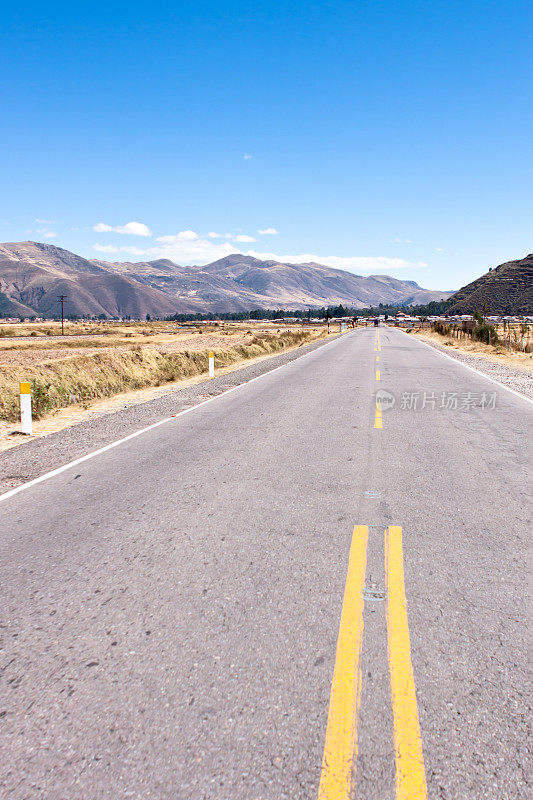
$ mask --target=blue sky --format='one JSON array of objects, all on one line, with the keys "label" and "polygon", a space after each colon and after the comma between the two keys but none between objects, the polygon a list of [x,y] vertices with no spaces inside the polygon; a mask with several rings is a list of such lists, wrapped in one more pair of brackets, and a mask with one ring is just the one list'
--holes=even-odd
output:
[{"label": "blue sky", "polygon": [[0,240],[45,240],[92,258],[138,260],[169,257],[182,264],[203,263],[237,250],[297,261],[316,260],[363,274],[386,272],[430,288],[455,289],[497,264],[533,252],[533,3],[456,0],[333,2],[163,2],[51,3],[5,3],[0,34],[2,85]]}]

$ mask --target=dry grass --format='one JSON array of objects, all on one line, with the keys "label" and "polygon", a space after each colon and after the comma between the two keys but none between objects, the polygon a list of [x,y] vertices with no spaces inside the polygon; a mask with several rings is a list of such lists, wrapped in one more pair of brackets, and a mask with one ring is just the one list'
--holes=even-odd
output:
[{"label": "dry grass", "polygon": [[427,342],[439,344],[469,355],[525,371],[531,371],[533,367],[533,354],[516,351],[508,352],[503,345],[490,345],[467,338],[461,339],[443,335],[426,329],[415,329],[411,334]]},{"label": "dry grass", "polygon": [[[249,359],[277,352],[304,344],[326,335],[324,329],[303,331],[283,330],[279,332],[243,331],[241,327],[237,333],[231,331],[227,339],[217,339],[228,346],[215,346],[213,332],[198,335],[193,346],[183,347],[183,342],[170,350],[168,342],[131,345],[131,340],[125,347],[118,336],[116,342],[108,342],[106,349],[63,356],[65,351],[63,345],[50,360],[50,349],[29,348],[34,359],[26,361],[22,370],[20,363],[4,363],[0,378],[0,420],[15,421],[19,415],[19,380],[29,380],[32,387],[34,418],[38,419],[56,410],[72,404],[88,405],[95,399],[109,397],[123,392],[161,385],[207,372],[209,350],[214,350],[216,367],[225,367]],[[30,355],[27,351],[16,348],[19,355]],[[48,361],[42,358],[44,351],[48,356]],[[192,336],[188,331],[189,345]]]},{"label": "dry grass", "polygon": [[[84,321],[65,321],[64,326],[65,336],[93,335],[105,335],[131,332],[139,334],[148,334],[160,331],[172,331],[181,326],[176,323],[159,321],[147,322],[131,321],[120,322],[108,321],[104,322]],[[30,323],[5,323],[0,321],[0,338],[11,337],[17,338],[42,336],[52,337],[61,335],[61,322],[48,320],[40,323],[36,322]],[[198,327],[193,323],[187,323],[187,326],[193,328]]]},{"label": "dry grass", "polygon": [[16,365],[22,368],[79,355],[92,355],[103,351],[113,353],[130,351],[133,346],[149,346],[166,353],[174,351],[212,349],[233,345],[250,343],[254,335],[259,335],[265,332],[272,334],[275,329],[271,328],[266,331],[264,326],[257,325],[251,328],[248,324],[213,325],[202,328],[194,325],[186,326],[169,325],[169,323],[117,323],[110,329],[98,334],[79,333],[37,338],[23,334],[29,325],[20,325],[19,335],[9,338],[0,338],[0,365],[5,366]]}]

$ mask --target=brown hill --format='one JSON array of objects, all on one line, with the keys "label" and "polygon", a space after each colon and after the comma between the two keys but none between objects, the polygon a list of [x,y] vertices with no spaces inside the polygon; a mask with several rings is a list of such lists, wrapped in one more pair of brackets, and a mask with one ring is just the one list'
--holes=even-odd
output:
[{"label": "brown hill", "polygon": [[101,315],[143,317],[148,313],[155,316],[175,313],[175,303],[165,294],[148,286],[143,286],[128,277],[109,272],[96,264],[61,248],[52,245],[30,242],[0,244],[0,312],[7,314],[54,316],[58,313],[58,295],[66,295],[68,302],[65,308],[65,313],[83,316],[96,316]]},{"label": "brown hill", "polygon": [[370,276],[366,277],[315,263],[300,264],[282,263],[274,261],[262,261],[253,257],[233,254],[201,268],[205,274],[232,279],[241,289],[256,292],[260,297],[264,307],[300,308],[343,304],[360,308],[381,303],[406,304],[445,298],[450,293],[422,289],[415,282],[401,280],[385,275]]},{"label": "brown hill", "polygon": [[69,298],[64,312],[81,316],[101,315],[141,318],[147,314],[158,317],[175,313],[240,311],[261,307],[295,309],[342,304],[360,308],[381,303],[396,304],[423,303],[448,297],[450,293],[423,289],[413,282],[382,275],[365,277],[313,263],[299,265],[260,260],[249,256],[234,254],[204,266],[180,266],[167,259],[144,262],[108,262],[86,259],[54,245],[30,242],[0,244],[0,315],[55,316],[58,311],[57,295],[64,294]]},{"label": "brown hill", "polygon": [[453,294],[451,298],[455,301],[446,313],[455,314],[471,313],[475,311],[498,314],[533,314],[533,253],[522,259],[503,263]]},{"label": "brown hill", "polygon": [[149,262],[112,262],[96,261],[92,262],[111,272],[120,274],[134,280],[139,283],[163,291],[174,303],[176,312],[182,313],[240,311],[262,306],[262,299],[256,293],[238,285],[232,279],[206,272],[204,267],[195,266],[187,267],[180,266],[166,259]]}]

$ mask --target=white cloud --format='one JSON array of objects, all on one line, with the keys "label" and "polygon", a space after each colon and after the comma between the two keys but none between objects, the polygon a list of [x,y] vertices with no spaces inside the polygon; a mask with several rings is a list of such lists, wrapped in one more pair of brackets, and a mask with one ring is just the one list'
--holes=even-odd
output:
[{"label": "white cloud", "polygon": [[156,241],[168,244],[172,244],[183,240],[188,241],[193,241],[199,238],[198,234],[191,230],[186,230],[174,235],[168,235],[157,237]]},{"label": "white cloud", "polygon": [[203,265],[235,253],[252,256],[262,260],[272,260],[285,263],[299,264],[312,262],[359,274],[391,273],[409,268],[427,267],[427,263],[421,261],[415,262],[400,258],[391,258],[380,256],[323,256],[316,254],[304,253],[299,255],[274,253],[240,249],[237,245],[227,241],[216,242],[207,237],[176,235],[158,237],[157,243],[144,249],[128,246],[104,245],[98,243],[94,245],[95,251],[102,253],[126,253],[148,260],[167,258],[181,265]]},{"label": "white cloud", "polygon": [[94,244],[92,249],[101,253],[127,253],[140,256],[149,260],[167,258],[184,265],[191,264],[202,265],[239,251],[230,242],[215,243],[207,239],[187,239],[176,235],[159,237],[159,244],[143,249],[125,246]]},{"label": "white cloud", "polygon": [[243,157],[244,160],[249,160],[253,158],[253,155],[251,154],[245,154]]},{"label": "white cloud", "polygon": [[216,232],[210,232],[206,235],[210,238],[213,239],[218,238],[222,238],[222,234],[220,234]]},{"label": "white cloud", "polygon": [[398,243],[411,244],[412,242],[412,240],[408,238],[400,238],[396,237],[398,238],[392,239],[393,243]]},{"label": "white cloud", "polygon": [[242,234],[238,234],[240,235],[235,236],[234,241],[245,243],[249,243],[258,241],[253,237],[248,235]]},{"label": "white cloud", "polygon": [[[57,233],[46,228],[40,228],[42,229],[37,229],[36,233],[40,235],[42,235],[46,238],[55,238],[57,237]],[[28,231],[29,234],[32,231]]]},{"label": "white cloud", "polygon": [[440,253],[444,252],[444,249],[439,247],[436,247],[435,250],[436,252]]},{"label": "white cloud", "polygon": [[133,221],[127,223],[124,225],[114,227],[101,222],[92,227],[95,232],[113,232],[121,234],[132,235],[147,237],[152,236],[151,230],[143,223]]},{"label": "white cloud", "polygon": [[96,252],[107,253],[115,253],[124,252],[134,255],[143,256],[148,255],[153,251],[149,250],[143,250],[134,246],[118,246],[110,244],[108,245],[102,245],[98,243],[94,243],[93,248]]},{"label": "white cloud", "polygon": [[270,228],[263,229],[259,229],[257,232],[261,235],[271,235],[280,233],[274,228],[272,227],[268,227]]},{"label": "white cloud", "polygon": [[412,267],[427,267],[427,262],[410,262],[404,259],[375,256],[363,257],[365,256],[354,257],[322,256],[312,254],[290,255],[279,255],[272,253],[260,253],[248,250],[247,254],[265,260],[274,260],[286,263],[302,264],[307,263],[316,263],[356,273],[372,273],[378,271],[388,271]]},{"label": "white cloud", "polygon": [[55,224],[55,220],[51,220],[45,219],[36,218],[35,221],[36,223],[41,224],[48,225]]}]

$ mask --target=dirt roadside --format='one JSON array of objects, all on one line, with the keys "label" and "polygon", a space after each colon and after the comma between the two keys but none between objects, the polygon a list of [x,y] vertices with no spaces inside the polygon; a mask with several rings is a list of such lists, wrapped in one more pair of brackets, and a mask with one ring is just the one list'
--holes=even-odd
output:
[{"label": "dirt roadside", "polygon": [[503,365],[530,373],[533,369],[533,353],[508,352],[503,348],[497,348],[475,341],[467,340],[458,340],[452,337],[443,336],[431,331],[415,331],[409,335],[433,345],[438,345],[493,364]]}]

